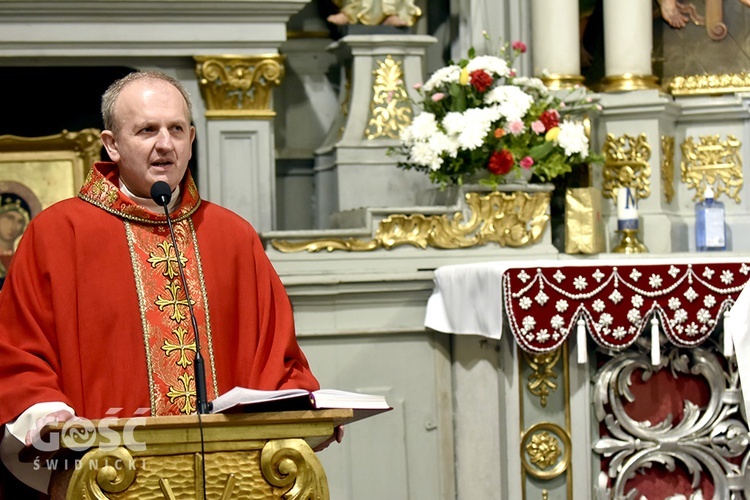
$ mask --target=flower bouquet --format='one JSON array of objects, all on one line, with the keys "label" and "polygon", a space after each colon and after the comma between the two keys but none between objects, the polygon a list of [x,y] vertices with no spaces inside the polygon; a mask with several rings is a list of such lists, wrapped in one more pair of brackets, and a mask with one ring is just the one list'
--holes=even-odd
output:
[{"label": "flower bouquet", "polygon": [[399,168],[428,172],[431,181],[442,186],[477,181],[491,186],[535,177],[543,183],[570,172],[574,166],[592,159],[588,138],[581,116],[586,110],[599,107],[582,87],[571,89],[566,96],[553,95],[539,78],[517,77],[512,63],[527,49],[522,42],[501,44],[500,56],[478,56],[472,48],[467,58],[437,70],[424,85],[414,86],[421,98],[415,105],[422,110],[401,133],[399,146],[391,149],[391,153],[398,153],[404,160],[398,162]]}]

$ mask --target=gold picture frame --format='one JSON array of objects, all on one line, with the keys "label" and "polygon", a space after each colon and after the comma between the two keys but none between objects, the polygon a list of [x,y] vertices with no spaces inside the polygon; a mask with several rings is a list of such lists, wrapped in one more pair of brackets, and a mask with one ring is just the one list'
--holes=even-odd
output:
[{"label": "gold picture frame", "polygon": [[59,134],[39,137],[25,137],[10,135],[0,135],[0,288],[2,286],[17,245],[30,220],[42,210],[61,200],[76,196],[92,164],[101,158],[100,130],[90,128],[75,132],[64,130]]},{"label": "gold picture frame", "polygon": [[[19,185],[26,187],[19,195],[31,192],[38,202],[37,211],[32,206],[32,216],[40,210],[50,206],[58,201],[75,196],[80,188],[87,173],[93,163],[101,158],[100,130],[88,128],[75,132],[64,130],[60,134],[36,137],[23,137],[11,135],[0,135],[0,193],[4,185],[7,189]],[[37,204],[32,198],[30,204]]]}]

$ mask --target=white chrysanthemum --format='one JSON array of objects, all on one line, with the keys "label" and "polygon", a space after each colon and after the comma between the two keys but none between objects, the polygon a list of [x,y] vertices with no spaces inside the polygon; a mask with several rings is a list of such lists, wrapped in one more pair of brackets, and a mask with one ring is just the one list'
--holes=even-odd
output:
[{"label": "white chrysanthemum", "polygon": [[441,123],[447,134],[452,136],[456,136],[463,130],[465,122],[465,117],[463,113],[457,112],[449,112],[443,119]]},{"label": "white chrysanthemum", "polygon": [[517,77],[513,79],[513,83],[518,86],[524,88],[536,91],[540,96],[547,96],[549,92],[547,87],[541,79],[533,77]]},{"label": "white chrysanthemum", "polygon": [[400,142],[405,145],[409,147],[413,144],[414,140],[414,136],[412,130],[412,123],[411,125],[406,126],[400,131],[399,138]]},{"label": "white chrysanthemum", "polygon": [[418,165],[429,167],[432,170],[438,170],[444,161],[440,156],[438,152],[433,149],[427,142],[416,142],[411,148],[409,156],[409,161]]},{"label": "white chrysanthemum", "polygon": [[[491,128],[493,119],[498,114],[495,110],[488,108],[470,108],[463,113],[462,122],[458,122],[451,124],[451,128],[458,134],[457,138],[459,147],[466,149],[471,150],[481,147],[484,143],[485,139]],[[458,129],[454,128],[457,124],[461,126]],[[448,126],[443,122],[447,131]]]},{"label": "white chrysanthemum", "polygon": [[500,113],[507,121],[522,120],[525,115],[533,103],[533,98],[528,94],[518,87],[510,85],[504,85],[493,88],[485,94],[484,101],[487,104],[497,104]]},{"label": "white chrysanthemum", "polygon": [[451,65],[439,69],[433,73],[426,83],[422,87],[424,92],[430,92],[440,85],[445,83],[458,82],[461,70],[461,68],[457,65]]},{"label": "white chrysanthemum", "polygon": [[559,124],[560,132],[557,137],[557,141],[564,150],[567,157],[578,153],[583,158],[588,157],[589,142],[582,123],[573,122],[568,120],[565,120]]},{"label": "white chrysanthemum", "polygon": [[422,112],[414,118],[410,127],[411,131],[410,132],[414,140],[426,140],[439,131],[435,115],[432,113],[426,112]]},{"label": "white chrysanthemum", "polygon": [[442,132],[438,131],[427,141],[431,148],[439,154],[442,155],[447,155],[455,158],[457,155],[459,147],[457,139],[449,136]]},{"label": "white chrysanthemum", "polygon": [[500,77],[507,77],[511,73],[507,63],[504,59],[494,56],[479,56],[470,60],[467,65],[467,69],[469,73],[479,69],[481,69],[492,75]]}]

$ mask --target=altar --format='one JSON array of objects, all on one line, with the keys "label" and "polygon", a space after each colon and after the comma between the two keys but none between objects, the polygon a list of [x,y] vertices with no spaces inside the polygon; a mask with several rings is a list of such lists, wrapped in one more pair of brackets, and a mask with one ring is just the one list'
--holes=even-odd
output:
[{"label": "altar", "polygon": [[597,258],[491,262],[442,266],[435,270],[435,288],[426,308],[425,327],[453,335],[457,490],[489,495],[494,485],[504,498],[625,498],[628,494],[658,499],[681,493],[688,498],[700,489],[704,498],[728,498],[747,493],[748,432],[739,383],[748,376],[743,361],[750,356],[745,332],[729,326],[746,323],[747,307],[742,304],[735,318],[729,314],[750,276],[750,257],[725,254],[622,257],[609,254]]}]

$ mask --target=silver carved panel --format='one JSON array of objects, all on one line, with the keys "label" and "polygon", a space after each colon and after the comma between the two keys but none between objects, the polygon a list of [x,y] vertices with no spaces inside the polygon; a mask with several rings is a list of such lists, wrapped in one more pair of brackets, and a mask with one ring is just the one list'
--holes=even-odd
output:
[{"label": "silver carved panel", "polygon": [[[712,348],[706,348],[707,344],[702,348],[684,349],[663,345],[661,363],[656,366],[651,364],[647,346],[636,346],[609,359],[599,370],[594,381],[594,410],[596,418],[606,428],[594,445],[594,453],[610,459],[606,470],[599,471],[599,479],[594,487],[597,499],[639,499],[642,493],[634,489],[625,492],[627,480],[657,464],[671,471],[681,465],[691,477],[693,489],[698,488],[701,476],[707,474],[714,487],[714,499],[735,499],[750,498],[750,479],[747,474],[748,460],[748,428],[742,407],[738,373],[735,358],[726,360]],[[657,423],[636,421],[627,414],[624,408],[626,403],[636,401],[631,386],[636,376],[647,382],[659,370],[669,370],[676,379],[689,374],[703,378],[709,389],[709,401],[705,407],[700,407],[688,400],[683,401],[684,416],[680,422],[674,422],[671,415]],[[690,498],[702,498],[699,492]]]}]

